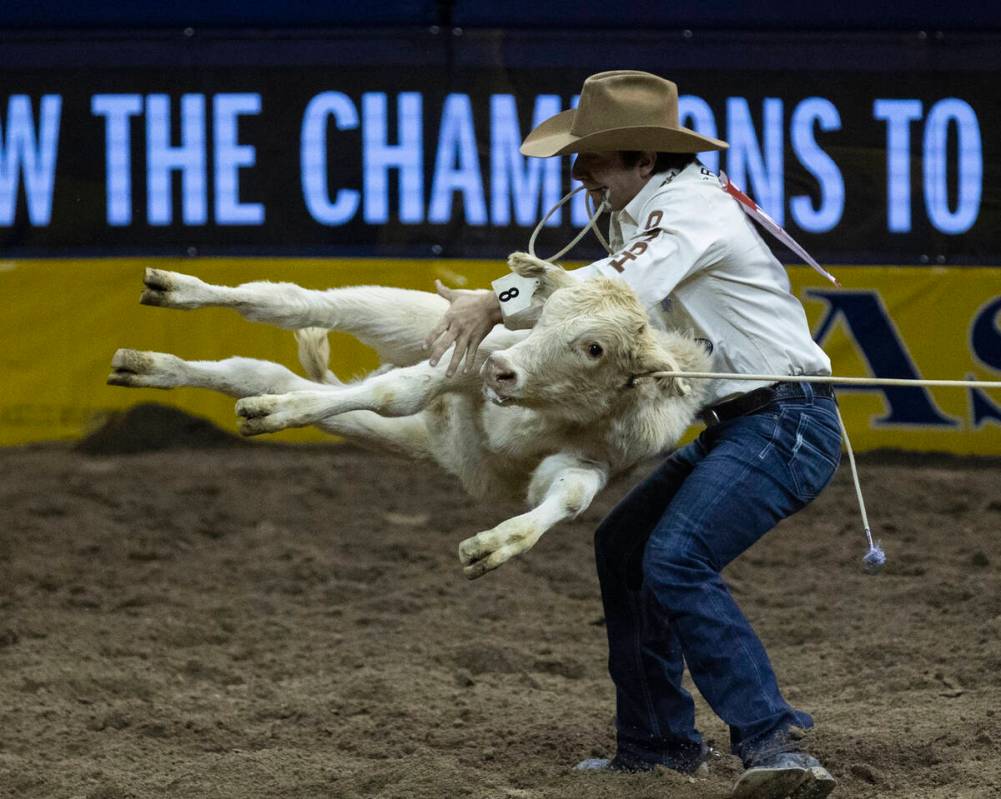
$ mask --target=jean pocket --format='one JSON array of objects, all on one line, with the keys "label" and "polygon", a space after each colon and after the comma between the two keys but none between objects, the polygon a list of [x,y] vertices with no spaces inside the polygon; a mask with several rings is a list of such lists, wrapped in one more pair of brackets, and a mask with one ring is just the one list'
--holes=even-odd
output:
[{"label": "jean pocket", "polygon": [[791,456],[787,464],[797,494],[802,501],[808,502],[815,498],[831,480],[840,461],[840,432],[820,422],[812,421],[809,414],[803,412],[800,416],[791,450]]}]

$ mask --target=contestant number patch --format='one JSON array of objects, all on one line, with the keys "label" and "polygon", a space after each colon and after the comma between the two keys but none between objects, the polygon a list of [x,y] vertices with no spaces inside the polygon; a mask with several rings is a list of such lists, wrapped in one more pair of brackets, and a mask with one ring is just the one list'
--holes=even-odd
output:
[{"label": "contestant number patch", "polygon": [[539,280],[512,273],[492,282],[492,286],[498,299],[503,317],[507,319],[517,315],[531,307],[534,294],[539,284]]}]

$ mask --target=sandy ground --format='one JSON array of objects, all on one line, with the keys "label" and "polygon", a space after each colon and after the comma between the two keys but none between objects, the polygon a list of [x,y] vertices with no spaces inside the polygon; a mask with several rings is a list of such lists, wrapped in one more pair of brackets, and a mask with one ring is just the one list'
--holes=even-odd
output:
[{"label": "sandy ground", "polygon": [[[406,799],[725,797],[740,766],[729,754],[714,758],[708,778],[693,780],[667,771],[631,776],[574,774],[569,767],[580,758],[612,751],[614,698],[605,669],[605,633],[591,550],[591,531],[626,485],[612,486],[580,520],[553,530],[528,555],[473,583],[463,579],[455,552],[458,541],[518,511],[518,505],[474,505],[438,470],[346,447],[295,448],[260,446],[95,456],[56,446],[0,450],[0,796],[24,799],[375,797]],[[930,461],[926,465],[867,463],[863,476],[872,515],[891,562],[883,576],[867,577],[858,568],[864,545],[846,469],[813,506],[786,522],[727,570],[735,594],[766,643],[788,696],[818,720],[808,743],[840,780],[839,797],[992,797],[1001,795],[1001,467]],[[699,725],[725,751],[728,733],[703,703]]]}]

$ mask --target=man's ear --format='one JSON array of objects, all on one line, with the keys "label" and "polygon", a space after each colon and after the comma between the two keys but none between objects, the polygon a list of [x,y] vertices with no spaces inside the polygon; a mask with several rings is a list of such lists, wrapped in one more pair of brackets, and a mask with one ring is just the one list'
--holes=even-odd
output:
[{"label": "man's ear", "polygon": [[576,282],[562,267],[542,260],[523,252],[515,252],[508,256],[509,269],[519,275],[539,280],[539,290],[543,296],[547,296],[559,288],[572,285]]},{"label": "man's ear", "polygon": [[653,173],[656,165],[657,153],[653,151],[642,151],[638,164],[640,171],[641,177],[645,179],[650,177]]}]

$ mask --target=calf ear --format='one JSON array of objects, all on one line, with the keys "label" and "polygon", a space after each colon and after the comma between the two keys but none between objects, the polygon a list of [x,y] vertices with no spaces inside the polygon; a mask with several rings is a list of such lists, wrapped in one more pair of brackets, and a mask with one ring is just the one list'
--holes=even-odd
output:
[{"label": "calf ear", "polygon": [[649,377],[652,373],[685,371],[677,358],[665,348],[660,346],[655,341],[650,341],[642,350],[638,359],[638,372],[637,377],[641,379],[653,379],[661,389],[673,396],[686,396],[692,391],[692,385],[690,380],[682,377]]},{"label": "calf ear", "polygon": [[508,265],[512,272],[524,277],[539,279],[542,293],[547,296],[557,289],[563,287],[572,285],[576,282],[562,267],[542,260],[523,252],[515,252],[508,256]]}]

